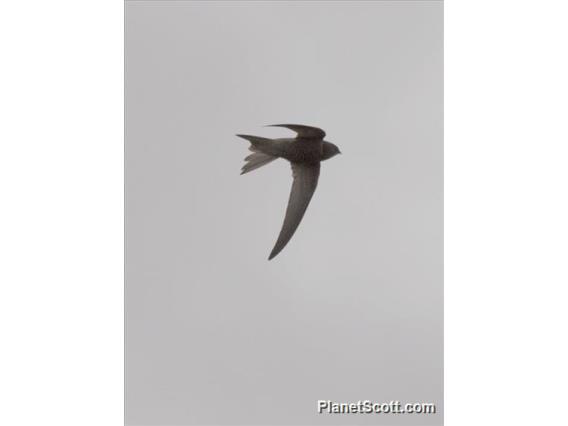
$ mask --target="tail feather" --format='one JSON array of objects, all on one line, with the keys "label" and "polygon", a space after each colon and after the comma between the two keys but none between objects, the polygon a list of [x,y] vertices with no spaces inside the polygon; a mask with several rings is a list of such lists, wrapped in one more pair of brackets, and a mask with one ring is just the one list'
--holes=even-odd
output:
[{"label": "tail feather", "polygon": [[255,152],[244,159],[248,162],[243,166],[241,170],[241,174],[244,174],[263,166],[277,159],[277,157],[272,156],[259,152]]},{"label": "tail feather", "polygon": [[237,136],[246,140],[250,142],[252,146],[262,147],[263,145],[267,145],[271,143],[273,141],[270,139],[256,136],[248,135],[238,134],[235,136]]},{"label": "tail feather", "polygon": [[242,167],[241,174],[244,174],[263,166],[277,159],[279,157],[262,152],[265,150],[269,150],[273,141],[273,140],[266,138],[256,136],[237,134],[236,136],[240,137],[250,142],[249,150],[253,152],[245,158],[246,164]]}]

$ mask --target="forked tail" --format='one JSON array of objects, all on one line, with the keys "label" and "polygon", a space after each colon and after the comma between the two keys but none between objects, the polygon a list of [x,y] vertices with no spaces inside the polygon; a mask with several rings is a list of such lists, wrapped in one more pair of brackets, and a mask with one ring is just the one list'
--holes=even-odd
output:
[{"label": "forked tail", "polygon": [[249,150],[254,152],[245,158],[246,163],[241,170],[241,174],[244,174],[261,167],[277,159],[277,157],[267,154],[263,152],[263,147],[267,147],[272,141],[271,139],[248,135],[239,135],[238,136],[249,141],[251,144]]}]

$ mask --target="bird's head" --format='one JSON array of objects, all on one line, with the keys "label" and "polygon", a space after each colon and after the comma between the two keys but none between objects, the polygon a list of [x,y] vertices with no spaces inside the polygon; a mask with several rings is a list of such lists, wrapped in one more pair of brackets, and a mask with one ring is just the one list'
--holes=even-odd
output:
[{"label": "bird's head", "polygon": [[342,154],[338,147],[334,144],[330,142],[324,141],[323,146],[323,159],[321,160],[326,160],[333,157],[338,154]]}]

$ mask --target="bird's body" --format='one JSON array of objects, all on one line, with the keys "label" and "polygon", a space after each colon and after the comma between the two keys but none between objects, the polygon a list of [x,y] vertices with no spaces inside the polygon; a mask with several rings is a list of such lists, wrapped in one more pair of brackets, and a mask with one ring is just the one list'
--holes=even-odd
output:
[{"label": "bird's body", "polygon": [[247,163],[243,166],[241,174],[247,173],[271,162],[278,158],[286,159],[291,163],[294,180],[283,226],[275,246],[270,255],[269,260],[276,256],[290,240],[297,228],[308,206],[312,196],[317,186],[320,170],[320,162],[330,158],[340,153],[338,147],[331,143],[324,140],[325,132],[318,128],[301,125],[286,124],[272,126],[289,128],[297,133],[297,138],[287,138],[271,139],[249,135],[236,135],[247,140],[251,143],[250,149],[254,153],[244,158]]}]

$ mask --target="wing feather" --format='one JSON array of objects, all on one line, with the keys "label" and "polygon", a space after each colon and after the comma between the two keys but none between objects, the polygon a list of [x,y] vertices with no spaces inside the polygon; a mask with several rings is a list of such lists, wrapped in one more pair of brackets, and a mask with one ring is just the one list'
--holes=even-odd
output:
[{"label": "wing feather", "polygon": [[280,253],[290,240],[294,234],[303,217],[317,186],[320,170],[320,164],[318,163],[311,165],[292,163],[293,177],[293,182],[283,225],[276,243],[269,257],[270,260]]},{"label": "wing feather", "polygon": [[270,125],[266,127],[280,127],[287,128],[297,133],[297,137],[301,139],[315,139],[320,140],[325,138],[326,134],[322,129],[315,127],[293,124],[277,124],[273,125]]}]

